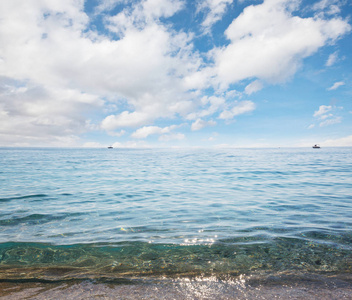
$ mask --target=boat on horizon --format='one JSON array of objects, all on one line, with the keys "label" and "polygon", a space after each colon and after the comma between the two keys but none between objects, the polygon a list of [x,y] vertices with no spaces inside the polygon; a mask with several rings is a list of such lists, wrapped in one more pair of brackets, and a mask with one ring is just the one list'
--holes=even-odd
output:
[{"label": "boat on horizon", "polygon": [[313,146],[311,147],[317,149],[320,148],[320,145],[316,144]]},{"label": "boat on horizon", "polygon": [[108,146],[108,149],[113,149],[113,146]]}]

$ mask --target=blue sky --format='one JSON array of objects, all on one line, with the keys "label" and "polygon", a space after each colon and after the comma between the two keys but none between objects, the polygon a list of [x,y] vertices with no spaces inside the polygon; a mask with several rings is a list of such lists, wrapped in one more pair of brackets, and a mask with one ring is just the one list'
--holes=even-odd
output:
[{"label": "blue sky", "polygon": [[105,147],[110,144],[117,148],[158,147],[308,147],[316,143],[326,146],[352,146],[352,40],[351,31],[352,3],[347,0],[311,0],[211,0],[197,1],[175,0],[145,0],[139,1],[117,0],[6,0],[0,2],[0,146]]}]

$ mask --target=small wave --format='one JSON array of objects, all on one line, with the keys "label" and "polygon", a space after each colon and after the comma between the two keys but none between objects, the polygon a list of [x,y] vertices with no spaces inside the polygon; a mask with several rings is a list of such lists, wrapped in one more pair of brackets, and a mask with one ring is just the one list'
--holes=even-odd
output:
[{"label": "small wave", "polygon": [[32,214],[27,216],[21,217],[14,217],[10,219],[8,219],[0,220],[0,226],[15,226],[19,224],[33,225],[47,223],[55,220],[55,221],[64,219],[68,216],[66,215],[55,215],[47,214],[49,215],[41,214]]},{"label": "small wave", "polygon": [[12,197],[2,198],[0,198],[0,202],[9,202],[15,200],[31,199],[42,198],[48,197],[48,195],[44,194],[34,194],[32,195],[28,195]]}]

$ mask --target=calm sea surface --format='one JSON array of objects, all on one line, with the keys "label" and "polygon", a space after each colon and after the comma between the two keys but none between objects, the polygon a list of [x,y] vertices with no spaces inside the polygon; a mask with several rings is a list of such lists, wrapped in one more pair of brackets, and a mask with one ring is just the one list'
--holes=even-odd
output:
[{"label": "calm sea surface", "polygon": [[352,274],[352,148],[292,149],[161,150],[81,149],[11,149],[1,148],[0,153],[0,279],[114,278],[129,278],[133,276],[237,276],[243,274],[268,274],[276,272],[295,272],[321,274]]}]

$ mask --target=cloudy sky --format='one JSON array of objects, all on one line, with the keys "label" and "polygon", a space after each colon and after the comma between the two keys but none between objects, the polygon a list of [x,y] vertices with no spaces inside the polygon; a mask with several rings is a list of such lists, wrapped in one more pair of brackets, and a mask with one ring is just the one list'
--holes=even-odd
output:
[{"label": "cloudy sky", "polygon": [[109,145],[116,147],[261,147],[310,146],[316,143],[326,146],[352,146],[352,4],[349,0],[118,0],[2,0],[0,4],[0,146],[18,146],[105,147]]}]

